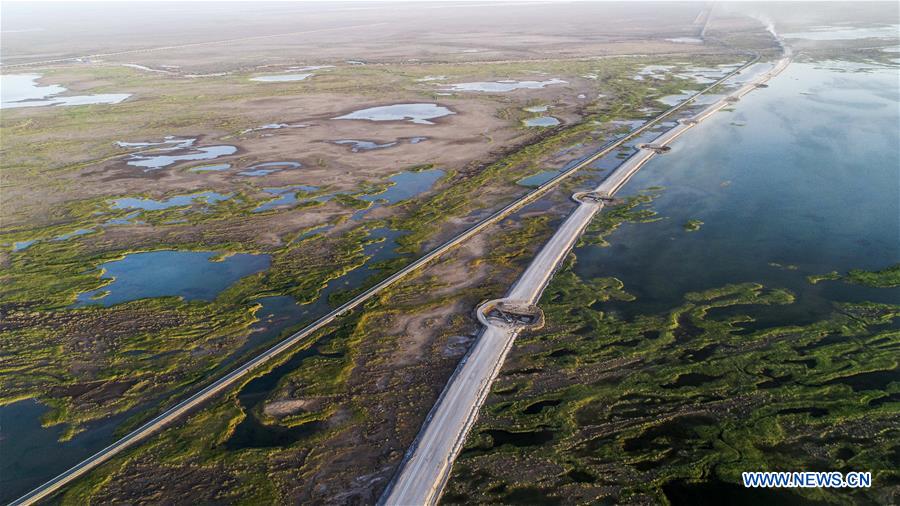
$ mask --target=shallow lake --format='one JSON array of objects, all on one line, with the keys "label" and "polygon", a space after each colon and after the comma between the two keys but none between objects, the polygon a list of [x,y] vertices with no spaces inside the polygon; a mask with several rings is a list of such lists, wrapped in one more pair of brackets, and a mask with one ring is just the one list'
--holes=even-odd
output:
[{"label": "shallow lake", "polygon": [[551,127],[559,125],[561,123],[558,119],[551,116],[541,116],[539,117],[524,119],[523,123],[528,127]]},{"label": "shallow lake", "polygon": [[250,79],[251,81],[262,82],[284,82],[301,81],[315,75],[311,73],[300,73],[298,74],[288,74],[270,75],[255,77]]},{"label": "shallow lake", "polygon": [[397,145],[397,142],[392,142],[380,144],[373,141],[350,139],[342,139],[340,140],[332,141],[334,144],[350,146],[351,152],[367,151],[388,148]]},{"label": "shallow lake", "polygon": [[429,120],[451,115],[457,114],[448,108],[432,103],[411,103],[372,107],[356,111],[332,119],[348,120],[391,121],[407,120],[413,123],[428,125],[435,124]]},{"label": "shallow lake", "polygon": [[[666,219],[646,224],[625,224],[610,237],[611,247],[588,246],[577,248],[576,271],[585,278],[617,276],[638,299],[631,303],[606,303],[605,308],[628,315],[675,307],[684,293],[748,281],[790,289],[798,295],[798,302],[778,309],[781,320],[801,324],[829,311],[833,300],[898,299],[897,290],[875,290],[834,281],[810,285],[804,276],[837,270],[885,268],[900,258],[900,187],[898,183],[900,114],[896,105],[900,99],[895,69],[865,65],[834,63],[835,69],[795,62],[767,88],[748,94],[729,112],[718,113],[678,140],[669,154],[653,158],[623,189],[621,195],[632,195],[642,188],[659,185],[665,188],[651,206]],[[694,218],[704,223],[698,231],[686,233],[681,226]],[[785,270],[769,263],[795,267]]]},{"label": "shallow lake", "polygon": [[210,191],[198,193],[174,196],[164,200],[157,200],[149,198],[126,197],[115,199],[111,201],[110,207],[114,209],[129,209],[158,210],[191,205],[197,202],[204,202],[210,205],[214,205],[218,202],[231,198],[234,194],[223,194]]},{"label": "shallow lake", "polygon": [[388,179],[394,184],[389,187],[383,192],[376,194],[360,196],[360,199],[372,202],[383,200],[388,204],[392,204],[398,202],[411,198],[428,190],[444,175],[444,171],[439,169],[429,169],[415,172],[411,171],[406,171],[393,175]]},{"label": "shallow lake", "polygon": [[563,80],[555,78],[543,81],[526,81],[506,80],[491,82],[472,82],[453,84],[444,91],[467,91],[490,92],[508,92],[521,89],[540,89],[550,85],[563,84],[568,84]]},{"label": "shallow lake", "polygon": [[188,150],[182,153],[172,154],[168,150],[161,153],[155,152],[141,152],[132,154],[128,156],[126,163],[130,166],[140,167],[146,171],[164,168],[177,163],[185,161],[209,160],[224,156],[232,155],[237,152],[237,147],[230,145],[219,145],[215,146],[200,147]]},{"label": "shallow lake", "polygon": [[122,259],[101,264],[99,268],[103,270],[102,279],[113,279],[107,286],[79,294],[75,306],[98,304],[106,306],[139,299],[153,297],[176,296],[191,300],[212,300],[223,290],[241,278],[268,269],[272,258],[268,255],[236,254],[217,260],[219,253],[211,251],[154,251],[128,254]]},{"label": "shallow lake", "polygon": [[0,108],[14,108],[48,106],[66,106],[100,104],[118,104],[132,95],[125,93],[103,94],[68,96],[60,96],[68,89],[59,85],[51,85],[41,86],[36,82],[41,78],[41,74],[2,74],[0,78]]},{"label": "shallow lake", "polygon": [[301,185],[279,188],[277,187],[263,188],[265,192],[277,197],[277,198],[261,204],[254,209],[253,212],[261,212],[281,207],[288,207],[298,204],[297,192],[314,192],[319,189],[313,186]]},{"label": "shallow lake", "polygon": [[560,171],[554,170],[547,170],[518,180],[517,183],[522,186],[532,187],[536,187],[550,180],[554,177],[561,173]]}]

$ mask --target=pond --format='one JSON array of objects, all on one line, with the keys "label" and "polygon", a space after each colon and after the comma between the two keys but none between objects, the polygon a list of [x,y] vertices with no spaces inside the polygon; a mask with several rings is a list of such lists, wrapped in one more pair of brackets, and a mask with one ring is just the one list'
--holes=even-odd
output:
[{"label": "pond", "polygon": [[287,187],[276,187],[264,188],[263,191],[277,197],[277,198],[261,204],[252,211],[255,212],[261,212],[281,207],[288,207],[298,204],[297,192],[314,192],[318,190],[318,187],[303,185],[296,185]]},{"label": "pond", "polygon": [[139,152],[128,155],[126,163],[130,166],[139,167],[147,171],[160,169],[184,161],[210,160],[223,156],[231,155],[237,152],[237,147],[230,145],[216,145],[182,150],[180,145],[178,151],[185,151],[177,154],[169,154],[176,150],[169,149]]},{"label": "pond", "polygon": [[299,74],[290,74],[270,75],[255,77],[250,79],[251,81],[262,82],[283,82],[302,81],[314,75],[313,73],[301,73]]},{"label": "pond", "polygon": [[295,128],[305,128],[311,125],[305,124],[271,123],[252,128],[246,129],[241,131],[242,134],[250,133],[250,132],[266,130],[288,129]]},{"label": "pond", "polygon": [[555,170],[547,170],[521,179],[516,183],[520,185],[528,187],[536,187],[541,185],[552,179],[554,177],[562,172]]},{"label": "pond", "polygon": [[429,120],[456,114],[453,110],[434,103],[408,103],[373,107],[360,110],[334,118],[340,120],[398,121],[408,120],[413,123],[427,125],[435,124]]},{"label": "pond", "polygon": [[490,92],[508,92],[521,89],[541,89],[547,86],[559,84],[567,84],[567,81],[555,78],[543,81],[526,81],[506,80],[491,82],[472,82],[453,84],[444,91],[467,91]]},{"label": "pond", "polygon": [[220,259],[220,253],[209,251],[188,251],[166,250],[128,254],[123,259],[110,261],[100,265],[101,279],[112,281],[105,286],[79,294],[75,306],[94,304],[107,306],[139,299],[155,297],[175,296],[190,300],[212,300],[223,290],[245,276],[269,269],[271,259],[270,255],[234,254]]},{"label": "pond", "polygon": [[233,194],[223,194],[209,191],[191,194],[174,196],[164,200],[157,200],[149,198],[125,197],[112,200],[109,206],[113,209],[129,209],[158,210],[191,205],[196,202],[204,202],[209,205],[213,205],[219,202],[231,198]]},{"label": "pond", "polygon": [[334,144],[351,146],[350,147],[351,152],[367,151],[379,149],[383,149],[395,146],[398,142],[389,142],[380,144],[374,141],[350,139],[342,139],[340,140],[332,141]]},{"label": "pond", "polygon": [[551,116],[542,116],[538,117],[530,118],[524,120],[523,123],[528,127],[551,127],[559,125],[561,123],[558,119]]},{"label": "pond", "polygon": [[406,171],[393,175],[389,179],[393,184],[383,192],[375,194],[361,196],[360,199],[372,202],[379,201],[385,201],[388,205],[411,198],[428,190],[444,175],[444,171],[439,169],[430,169],[421,171]]},{"label": "pond", "polygon": [[303,167],[301,163],[293,161],[277,161],[273,162],[269,162],[259,163],[248,167],[244,170],[237,173],[240,175],[254,177],[258,177],[267,175],[278,172],[284,169],[290,169]]},{"label": "pond", "polygon": [[63,96],[59,95],[67,91],[65,87],[58,85],[39,86],[37,82],[42,76],[38,74],[5,74],[0,76],[0,108],[14,108],[48,106],[68,106],[98,104],[118,104],[132,95],[127,93]]},{"label": "pond", "polygon": [[227,170],[231,168],[231,164],[225,163],[220,164],[216,164],[204,165],[188,169],[192,172],[196,172],[200,173],[205,172],[210,172],[223,171]]}]

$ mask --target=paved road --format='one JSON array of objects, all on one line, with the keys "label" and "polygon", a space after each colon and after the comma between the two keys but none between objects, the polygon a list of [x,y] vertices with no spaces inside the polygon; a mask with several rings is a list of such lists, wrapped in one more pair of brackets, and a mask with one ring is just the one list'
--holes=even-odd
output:
[{"label": "paved road", "polygon": [[[482,317],[481,321],[486,324],[475,344],[459,365],[425,421],[418,437],[406,454],[398,473],[385,491],[380,501],[382,505],[413,506],[436,504],[450,473],[452,465],[464,442],[519,330],[507,324],[490,325],[490,320]],[[536,256],[507,294],[505,300],[535,304],[552,277],[595,214],[603,208],[602,201],[583,199]],[[740,98],[782,71],[791,62],[788,54],[770,70],[707,108],[687,121],[683,121],[654,140],[654,146],[665,146],[697,124],[723,108],[732,105],[729,97]],[[650,159],[657,154],[654,150],[643,148],[622,164],[593,191],[612,196]]]},{"label": "paved road", "polygon": [[[175,421],[233,385],[252,372],[288,350],[309,341],[312,335],[343,315],[367,301],[386,288],[407,276],[476,234],[545,194],[564,180],[617,148],[628,140],[642,133],[693,101],[696,97],[706,92],[732,75],[756,62],[759,58],[755,58],[735,72],[702,90],[684,102],[665,111],[620,139],[609,143],[571,168],[522,196],[436,248],[430,252],[306,327],[177,404],[122,438],[13,502],[11,505],[31,505],[49,497],[84,474]],[[487,389],[496,372],[491,372],[483,387]],[[460,397],[467,409],[472,405],[469,397]],[[491,360],[499,367],[503,360],[494,356]],[[477,369],[483,372],[485,366],[481,364]],[[492,340],[483,336],[480,342]],[[513,335],[507,339],[511,345]],[[507,338],[505,333],[498,338]],[[549,279],[549,273],[542,278]],[[455,451],[446,455],[456,455]],[[492,332],[485,332],[489,337]]]}]

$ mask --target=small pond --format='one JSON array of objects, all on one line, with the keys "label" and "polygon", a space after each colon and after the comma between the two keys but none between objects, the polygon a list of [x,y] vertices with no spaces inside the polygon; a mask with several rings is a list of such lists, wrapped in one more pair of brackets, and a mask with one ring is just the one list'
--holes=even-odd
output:
[{"label": "small pond", "polygon": [[262,82],[286,82],[301,81],[315,75],[311,73],[301,73],[299,74],[290,74],[270,75],[255,77],[250,79],[251,81]]},{"label": "small pond", "polygon": [[297,192],[313,192],[319,189],[317,187],[304,185],[296,185],[287,187],[272,187],[262,189],[267,193],[278,197],[277,198],[261,204],[252,211],[255,212],[261,212],[281,207],[286,207],[298,204]]},{"label": "small pond", "polygon": [[472,82],[453,84],[444,91],[468,91],[491,92],[508,92],[520,89],[540,89],[550,85],[563,84],[568,84],[563,80],[555,78],[543,81],[527,81],[505,80],[493,82]]},{"label": "small pond", "polygon": [[210,205],[214,205],[218,202],[231,198],[234,194],[223,194],[210,191],[184,195],[177,195],[165,200],[158,200],[147,198],[126,197],[115,199],[111,201],[110,207],[114,209],[129,209],[158,210],[191,205],[196,202],[205,202]]},{"label": "small pond", "polygon": [[190,149],[178,154],[169,154],[173,150],[163,150],[163,152],[150,151],[144,152],[140,152],[129,155],[127,159],[127,165],[143,168],[146,171],[160,169],[184,161],[210,160],[223,156],[231,155],[237,152],[237,147],[230,145],[217,145]]},{"label": "small pond", "polygon": [[440,169],[430,169],[416,172],[410,171],[406,171],[393,175],[389,179],[393,184],[383,192],[376,194],[360,196],[360,199],[372,202],[385,200],[388,205],[411,198],[428,190],[434,185],[434,183],[444,175],[444,171]]},{"label": "small pond", "polygon": [[0,76],[0,108],[14,108],[48,106],[66,106],[100,104],[116,104],[131,96],[131,94],[125,93],[85,95],[71,96],[59,96],[68,90],[64,87],[59,85],[41,86],[37,84],[40,74],[6,74]]},{"label": "small pond", "polygon": [[397,142],[391,142],[380,144],[374,141],[350,139],[343,139],[334,141],[333,144],[350,146],[351,152],[367,151],[379,149],[383,149],[395,146]]},{"label": "small pond", "polygon": [[530,118],[524,120],[523,123],[528,127],[551,127],[559,125],[561,123],[558,119],[551,116],[542,116],[538,117]]},{"label": "small pond", "polygon": [[349,120],[392,121],[408,120],[413,123],[429,125],[435,124],[429,120],[455,114],[457,114],[448,108],[432,103],[412,103],[408,104],[398,104],[368,108],[356,111],[332,119]]},{"label": "small pond", "polygon": [[209,251],[183,251],[168,250],[127,254],[123,259],[110,261],[98,266],[103,272],[102,279],[112,279],[108,285],[79,294],[75,306],[98,304],[106,306],[144,298],[176,296],[191,300],[212,300],[222,291],[241,278],[268,269],[271,261],[270,255],[236,254],[220,259],[220,253]]}]

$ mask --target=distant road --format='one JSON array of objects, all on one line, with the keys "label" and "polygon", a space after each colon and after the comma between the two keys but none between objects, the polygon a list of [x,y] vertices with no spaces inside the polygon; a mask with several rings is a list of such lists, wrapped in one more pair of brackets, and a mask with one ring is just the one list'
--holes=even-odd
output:
[{"label": "distant road", "polygon": [[[460,363],[426,420],[415,442],[407,452],[397,474],[381,497],[380,504],[390,506],[429,505],[436,504],[452,469],[452,464],[465,442],[466,438],[515,338],[520,330],[507,322],[493,324],[491,320],[479,315],[484,327],[477,341]],[[553,275],[593,217],[603,206],[603,199],[582,198],[579,204],[540,251],[510,290],[504,300],[527,304],[536,304]],[[655,148],[664,147],[694,126],[780,73],[791,62],[788,54],[770,70],[702,111],[659,136],[652,142],[653,148],[643,148],[623,163],[593,191],[593,195],[606,198],[614,195],[656,152]]]},{"label": "distant road", "polygon": [[[614,150],[630,139],[653,127],[720,83],[757,61],[757,57],[720,80],[713,83],[678,105],[670,108],[620,139],[606,144],[598,151],[564,172],[512,202],[352,299],[300,331],[288,337],[264,352],[170,408],[122,438],[12,503],[12,505],[30,505],[48,497],[87,472],[173,422],[236,383],[250,373],[297,345],[341,316],[367,301],[377,294],[486,228],[550,191],[562,181]],[[466,399],[466,406],[471,407],[470,399]]]}]

